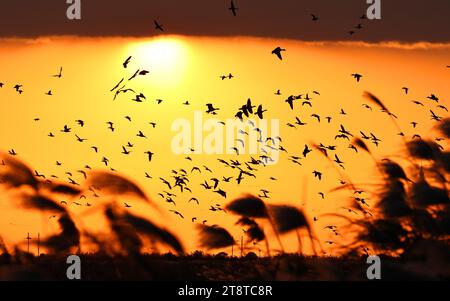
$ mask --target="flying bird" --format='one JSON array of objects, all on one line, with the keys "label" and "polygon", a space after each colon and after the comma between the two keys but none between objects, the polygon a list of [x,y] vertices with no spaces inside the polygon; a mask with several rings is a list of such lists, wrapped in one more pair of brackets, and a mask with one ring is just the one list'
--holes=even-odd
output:
[{"label": "flying bird", "polygon": [[151,162],[152,160],[152,156],[153,158],[154,153],[150,151],[147,151],[144,153],[148,155],[148,161]]},{"label": "flying bird", "polygon": [[229,8],[229,9],[235,17],[236,15],[237,17],[237,11],[238,9],[235,5],[233,1],[232,0]]},{"label": "flying bird", "polygon": [[164,31],[163,26],[160,24],[155,20],[154,19],[155,30]]},{"label": "flying bird", "polygon": [[439,99],[435,94],[431,94],[431,95],[427,97],[428,99],[438,102],[439,100]]},{"label": "flying bird", "polygon": [[355,73],[350,76],[354,77],[357,81],[358,83],[362,77],[362,75],[357,73]]},{"label": "flying bird", "polygon": [[214,108],[213,104],[209,103],[207,105],[206,103],[207,109],[206,113],[214,115],[218,113],[215,112],[220,109],[218,108]]},{"label": "flying bird", "polygon": [[280,60],[284,59],[282,57],[281,51],[282,52],[287,50],[280,47],[276,47],[272,52],[272,54],[275,54]]},{"label": "flying bird", "polygon": [[88,139],[82,138],[81,138],[77,135],[75,135],[78,142],[80,142],[80,143],[85,141]]},{"label": "flying bird", "polygon": [[141,131],[140,130],[136,136],[143,138],[147,138],[143,132]]},{"label": "flying bird", "polygon": [[[124,64],[122,64],[124,68],[127,68],[129,63],[130,63],[132,56],[130,56],[122,63]],[[116,87],[124,80],[122,79]]]},{"label": "flying bird", "polygon": [[308,145],[305,144],[305,147],[303,151],[303,155],[305,158],[308,154],[308,153],[312,152],[312,149],[309,148]]},{"label": "flying bird", "polygon": [[199,204],[199,202],[197,198],[193,197],[188,201],[188,203],[192,202],[196,202],[198,206]]},{"label": "flying bird", "polygon": [[122,145],[123,152],[122,150],[122,154],[126,155],[130,155],[128,154],[132,153],[128,150],[123,146]]},{"label": "flying bird", "polygon": [[341,161],[337,155],[337,154],[334,155],[335,157],[334,163],[335,162],[340,165],[345,163]]},{"label": "flying bird", "polygon": [[318,178],[320,181],[322,178],[322,173],[318,171],[313,171],[314,177]]},{"label": "flying bird", "polygon": [[313,117],[317,119],[320,124],[320,116],[317,114],[312,114],[311,117]]},{"label": "flying bird", "polygon": [[444,110],[447,112],[448,112],[447,106],[446,108],[444,105],[439,105],[436,107]]},{"label": "flying bird", "polygon": [[62,128],[61,132],[68,133],[71,131],[71,127],[70,129],[67,125],[64,125],[63,130]]},{"label": "flying bird", "polygon": [[263,119],[263,113],[267,111],[268,110],[263,110],[262,105],[259,105],[257,111],[255,112],[255,116],[256,115],[261,119]]},{"label": "flying bird", "polygon": [[55,75],[52,75],[52,77],[54,77],[61,78],[62,76],[62,72],[63,68],[61,66],[59,72],[59,73]]},{"label": "flying bird", "polygon": [[183,219],[184,219],[184,216],[179,212],[175,210],[169,210],[169,211],[174,213],[175,214],[179,216]]}]

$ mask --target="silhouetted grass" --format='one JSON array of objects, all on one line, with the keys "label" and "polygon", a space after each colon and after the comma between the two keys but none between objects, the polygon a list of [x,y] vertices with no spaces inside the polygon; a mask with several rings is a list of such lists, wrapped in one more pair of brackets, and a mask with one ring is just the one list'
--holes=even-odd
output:
[{"label": "silhouetted grass", "polygon": [[[236,223],[246,228],[247,244],[265,241],[269,257],[261,258],[250,252],[243,258],[229,258],[225,252],[212,257],[199,252],[186,255],[181,241],[168,230],[145,218],[133,215],[117,203],[121,197],[134,197],[159,210],[154,202],[131,180],[112,172],[92,171],[83,185],[76,186],[39,179],[26,164],[15,158],[2,153],[0,157],[6,164],[0,170],[1,183],[9,191],[17,192],[13,203],[25,209],[57,214],[60,232],[42,239],[41,245],[51,256],[35,258],[24,252],[21,245],[7,246],[0,237],[1,266],[10,265],[11,269],[5,274],[0,274],[0,278],[28,278],[18,271],[26,267],[44,278],[54,279],[57,268],[46,270],[41,268],[49,266],[51,261],[60,261],[63,254],[80,253],[82,238],[97,246],[99,254],[83,255],[92,264],[90,277],[97,279],[189,279],[197,280],[301,279],[360,279],[350,270],[360,266],[361,259],[350,258],[371,253],[395,256],[386,260],[406,264],[397,266],[391,265],[392,275],[410,273],[413,277],[437,279],[449,277],[449,266],[450,200],[447,184],[450,177],[450,152],[432,140],[405,140],[405,156],[409,163],[402,165],[390,159],[377,160],[366,144],[360,138],[353,138],[355,145],[371,155],[381,176],[379,185],[371,192],[376,197],[369,217],[360,200],[356,199],[354,209],[363,213],[364,218],[345,218],[351,226],[355,226],[356,239],[345,247],[346,257],[338,259],[326,258],[310,258],[292,255],[270,257],[269,239],[259,223],[269,222],[284,253],[280,236],[291,231],[297,232],[300,252],[302,243],[298,231],[305,228],[315,252],[316,240],[310,223],[302,210],[293,206],[267,204],[262,199],[248,194],[229,202],[225,207],[227,211],[238,216]],[[72,199],[78,198],[88,190],[102,192],[106,202],[100,206],[109,225],[111,237],[97,237],[91,233],[65,207],[55,201],[60,194]],[[198,224],[199,240],[202,247],[211,250],[234,246],[237,242],[226,229],[217,225],[211,226]],[[143,250],[150,245],[160,243],[177,253],[163,256],[143,254]],[[450,139],[450,119],[443,119],[436,128],[446,137]],[[371,94],[366,96],[385,111],[391,113],[380,100]],[[356,193],[356,187],[350,180],[346,187],[352,193]],[[106,262],[112,265],[95,271],[93,267],[97,267]],[[421,259],[422,268],[416,264]],[[329,265],[334,259],[336,266]]]}]

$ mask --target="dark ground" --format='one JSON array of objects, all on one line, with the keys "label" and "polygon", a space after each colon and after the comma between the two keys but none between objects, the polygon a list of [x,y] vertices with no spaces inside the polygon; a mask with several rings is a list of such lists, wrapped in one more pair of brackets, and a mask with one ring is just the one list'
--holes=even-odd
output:
[{"label": "dark ground", "polygon": [[[369,266],[366,262],[366,257],[357,257],[350,259],[327,257],[305,257],[294,255],[286,255],[270,258],[233,258],[218,256],[207,256],[195,255],[179,257],[170,254],[162,255],[145,255],[135,259],[128,257],[116,257],[112,258],[105,255],[93,254],[80,254],[82,280],[143,280],[198,281],[234,281],[238,280],[245,281],[262,280],[266,281],[341,280],[367,280],[366,271]],[[0,280],[67,280],[66,275],[66,256],[50,256],[44,255],[39,258],[30,256],[24,256],[13,258],[8,255],[0,255]],[[419,259],[409,260],[387,257],[381,257],[381,272],[383,280],[450,280],[449,271],[445,265],[437,266],[432,262]]]}]

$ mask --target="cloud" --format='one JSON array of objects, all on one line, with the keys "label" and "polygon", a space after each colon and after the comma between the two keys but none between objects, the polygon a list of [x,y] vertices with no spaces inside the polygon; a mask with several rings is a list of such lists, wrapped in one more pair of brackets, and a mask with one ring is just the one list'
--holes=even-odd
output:
[{"label": "cloud", "polygon": [[[230,0],[126,0],[101,0],[91,1],[81,0],[82,20],[69,21],[65,16],[68,5],[65,0],[45,0],[39,1],[17,0],[4,0],[0,12],[0,37],[31,37],[69,35],[96,37],[103,36],[115,36],[146,37],[158,34],[154,29],[153,20],[156,19],[163,24],[167,34],[205,36],[247,36],[281,38],[309,41],[353,41],[378,42],[382,41],[415,42],[450,42],[450,19],[447,14],[450,9],[450,0],[437,0],[430,2],[411,0],[382,1],[382,20],[361,20],[360,16],[364,14],[368,6],[365,0],[332,1],[326,0],[235,0],[239,15],[235,18],[228,9]],[[311,14],[317,15],[320,19],[314,23],[311,19]],[[360,22],[363,28],[359,30],[355,28]],[[348,35],[350,30],[356,31],[354,35]]]}]

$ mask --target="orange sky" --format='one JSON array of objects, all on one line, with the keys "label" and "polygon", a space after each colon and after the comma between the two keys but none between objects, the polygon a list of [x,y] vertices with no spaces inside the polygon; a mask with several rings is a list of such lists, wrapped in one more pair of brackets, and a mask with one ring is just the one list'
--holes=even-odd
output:
[{"label": "orange sky", "polygon": [[[48,176],[56,175],[65,180],[67,171],[75,172],[87,164],[94,168],[103,168],[102,156],[109,158],[113,168],[137,181],[164,210],[174,209],[172,204],[167,204],[158,195],[165,187],[157,178],[169,178],[171,169],[185,168],[189,172],[192,166],[208,165],[214,172],[191,175],[189,187],[200,201],[200,206],[186,203],[192,195],[176,191],[176,209],[185,215],[185,221],[172,214],[160,218],[147,207],[129,199],[133,212],[151,217],[176,232],[190,251],[197,247],[195,231],[190,219],[194,216],[225,227],[238,239],[242,234],[241,228],[233,225],[237,218],[228,214],[208,211],[209,205],[224,203],[244,193],[258,193],[263,187],[271,192],[269,202],[295,204],[303,207],[310,218],[326,212],[346,213],[341,207],[347,205],[348,193],[329,193],[323,201],[318,195],[319,191],[325,192],[339,185],[339,177],[329,163],[317,152],[302,160],[302,167],[291,163],[283,153],[278,164],[258,170],[256,180],[248,178],[238,187],[235,182],[219,184],[228,194],[226,201],[216,194],[203,189],[199,184],[212,177],[237,176],[236,172],[220,167],[216,158],[248,160],[249,155],[192,155],[193,163],[184,159],[185,155],[175,155],[171,150],[171,123],[178,118],[193,120],[195,110],[205,111],[207,102],[220,108],[217,120],[231,119],[248,98],[267,109],[264,118],[280,120],[282,144],[292,155],[300,155],[305,143],[312,142],[337,145],[339,157],[345,162],[345,172],[356,183],[377,183],[377,174],[368,155],[348,149],[348,142],[333,140],[341,123],[355,135],[361,130],[367,133],[372,132],[383,141],[379,147],[371,146],[377,157],[402,154],[401,140],[389,118],[374,107],[373,113],[362,107],[364,90],[374,93],[399,117],[399,124],[409,139],[416,132],[423,136],[435,137],[429,130],[434,126],[427,109],[412,104],[410,100],[419,100],[442,117],[449,115],[426,97],[432,93],[437,94],[442,105],[449,105],[450,93],[448,89],[450,45],[424,44],[413,45],[345,43],[305,43],[296,41],[247,38],[194,38],[172,36],[153,39],[97,38],[41,38],[37,40],[0,40],[0,81],[6,84],[0,89],[1,115],[0,150],[6,151],[13,148],[31,167]],[[0,232],[8,242],[22,241],[27,232],[40,232],[43,237],[58,228],[55,221],[50,221],[35,212],[12,209],[7,195],[0,197]],[[123,77],[129,77],[137,68],[149,70],[150,74],[132,81],[128,86],[148,97],[143,103],[132,102],[132,94],[119,96],[115,102],[109,90]],[[297,106],[293,112],[284,101],[290,94],[307,94],[312,97],[313,108]],[[322,227],[336,221],[324,217],[313,225],[321,240],[345,241],[345,232],[342,238],[332,236]],[[283,238],[289,251],[297,250],[296,237],[292,234]],[[319,123],[309,116],[314,113],[334,117],[331,123]],[[286,48],[283,62],[270,54],[271,50],[278,46]],[[98,216],[86,219],[86,224],[101,231],[102,223]],[[295,115],[309,125],[295,129],[287,127],[286,122],[295,123]],[[129,141],[135,144],[129,157],[121,154],[122,147]],[[324,172],[324,179],[320,182],[312,176],[313,169]],[[17,83],[23,84],[24,93],[20,96],[11,88]],[[145,150],[152,150],[155,154],[153,162],[147,162]],[[121,64],[129,55],[133,56],[128,69],[123,69]],[[219,75],[231,73],[236,77],[231,80],[220,80]],[[107,128],[107,120],[115,123],[116,131],[112,134]],[[63,65],[63,78],[57,79],[50,76],[57,72]],[[60,131],[66,123],[74,130],[65,135]],[[356,72],[364,76],[358,84],[350,75]],[[81,129],[75,122],[76,118],[84,120],[87,124]],[[81,214],[85,208],[71,207],[75,215]],[[148,139],[135,137],[139,129],[147,135]],[[74,133],[89,140],[82,143],[76,141]],[[89,148],[93,145],[99,146],[99,155]],[[413,119],[420,124],[415,129],[409,124]],[[401,90],[404,85],[410,88],[408,96]],[[149,121],[157,122],[156,130],[150,127]],[[144,177],[145,171],[153,176],[152,181]],[[57,136],[52,139],[46,136],[50,131]],[[342,107],[348,115],[338,115]],[[81,182],[83,177],[78,174],[73,177]],[[273,93],[278,89],[282,91],[281,97]],[[132,117],[131,123],[125,119],[126,114]],[[44,95],[51,88],[53,96]],[[158,106],[154,99],[164,99]],[[212,116],[203,113],[204,121]],[[188,99],[191,106],[181,105]],[[272,240],[272,247],[277,248],[276,240]],[[56,166],[56,160],[62,162],[63,166]],[[311,93],[319,90],[320,97]],[[278,181],[268,180],[273,175]]]}]

